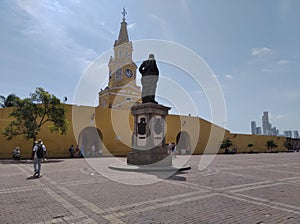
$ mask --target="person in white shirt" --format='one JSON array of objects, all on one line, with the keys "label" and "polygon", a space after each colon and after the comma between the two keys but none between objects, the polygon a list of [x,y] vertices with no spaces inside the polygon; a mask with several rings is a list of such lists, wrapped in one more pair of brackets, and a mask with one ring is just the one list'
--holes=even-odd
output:
[{"label": "person in white shirt", "polygon": [[40,177],[41,168],[41,164],[46,155],[46,148],[41,139],[39,139],[34,146],[32,152],[32,156],[34,171],[34,176],[38,178]]}]

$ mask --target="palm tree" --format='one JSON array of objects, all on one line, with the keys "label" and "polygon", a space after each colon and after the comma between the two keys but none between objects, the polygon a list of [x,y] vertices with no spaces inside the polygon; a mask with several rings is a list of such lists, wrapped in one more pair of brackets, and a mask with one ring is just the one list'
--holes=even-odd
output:
[{"label": "palm tree", "polygon": [[275,140],[268,140],[267,143],[267,147],[269,151],[270,148],[272,153],[272,149],[277,147],[277,144],[273,141]]},{"label": "palm tree", "polygon": [[5,97],[1,95],[0,98],[0,107],[4,108],[8,107],[12,107],[16,106],[17,102],[21,99],[14,94],[10,94],[6,97]]}]

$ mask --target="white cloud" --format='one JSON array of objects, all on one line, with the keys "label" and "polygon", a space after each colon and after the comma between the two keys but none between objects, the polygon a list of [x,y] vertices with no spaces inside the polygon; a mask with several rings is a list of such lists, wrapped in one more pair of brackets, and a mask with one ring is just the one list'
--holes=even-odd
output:
[{"label": "white cloud", "polygon": [[263,56],[272,54],[273,50],[272,52],[272,49],[265,47],[261,48],[252,48],[251,51],[251,55],[259,57],[262,57]]},{"label": "white cloud", "polygon": [[[38,3],[30,1],[18,1],[19,8],[25,11],[31,18],[28,23],[21,32],[26,36],[31,35],[34,37],[37,42],[44,42],[48,43],[47,47],[50,47],[49,55],[51,54],[59,60],[60,59],[65,64],[74,65],[82,70],[94,59],[95,59],[98,54],[95,50],[85,46],[72,38],[73,33],[68,32],[65,27],[71,24],[70,17],[66,14],[72,14],[72,11],[57,1],[45,0],[41,1],[38,1]],[[64,59],[68,57],[68,61]]]},{"label": "white cloud", "polygon": [[288,60],[279,60],[277,63],[277,64],[282,65],[284,65],[290,63]]},{"label": "white cloud", "polygon": [[136,23],[131,23],[133,24],[129,24],[127,27],[129,30],[134,29],[136,27]]},{"label": "white cloud", "polygon": [[229,79],[227,80],[233,79],[233,76],[228,74],[226,74],[225,77],[225,79]]},{"label": "white cloud", "polygon": [[71,10],[64,6],[60,4],[60,2],[54,0],[50,0],[30,1],[26,1],[21,0],[17,1],[17,3],[20,8],[24,10],[30,15],[33,17],[40,17],[40,16],[48,14],[51,11],[55,13],[71,14],[73,13]]}]

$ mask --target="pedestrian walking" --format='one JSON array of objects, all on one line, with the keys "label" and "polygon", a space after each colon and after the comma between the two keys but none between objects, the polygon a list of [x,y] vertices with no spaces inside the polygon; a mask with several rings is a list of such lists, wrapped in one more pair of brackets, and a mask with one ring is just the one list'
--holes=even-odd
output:
[{"label": "pedestrian walking", "polygon": [[32,155],[31,159],[33,160],[34,173],[34,177],[40,178],[41,168],[41,164],[46,155],[46,148],[41,139],[38,139],[38,140],[34,146],[32,151]]}]

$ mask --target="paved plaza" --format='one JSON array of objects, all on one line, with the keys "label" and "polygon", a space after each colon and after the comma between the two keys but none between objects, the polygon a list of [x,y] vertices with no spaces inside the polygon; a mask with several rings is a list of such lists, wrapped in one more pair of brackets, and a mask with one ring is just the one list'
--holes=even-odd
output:
[{"label": "paved plaza", "polygon": [[22,161],[18,162],[6,160],[0,161],[0,223],[145,223],[271,223],[300,223],[300,153],[271,153],[267,154],[253,154],[217,155],[207,168],[203,164],[209,156],[178,156],[174,160],[175,164],[188,159],[188,163],[193,169],[174,174],[169,177],[155,173],[140,173],[111,170],[106,167],[117,161],[127,161],[123,158],[73,159],[51,159],[42,164],[42,178],[32,178],[33,172],[32,163],[28,161]]}]

